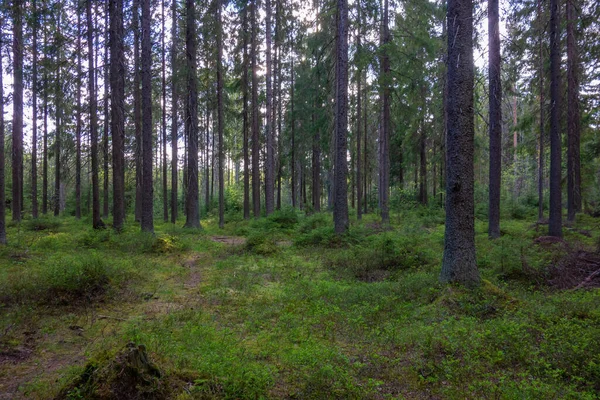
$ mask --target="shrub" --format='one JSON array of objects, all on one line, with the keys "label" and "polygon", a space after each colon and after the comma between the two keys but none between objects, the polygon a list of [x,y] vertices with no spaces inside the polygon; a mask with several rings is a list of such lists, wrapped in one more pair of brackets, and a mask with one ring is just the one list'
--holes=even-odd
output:
[{"label": "shrub", "polygon": [[55,231],[61,226],[61,222],[58,219],[49,217],[42,217],[39,218],[28,220],[24,223],[25,229],[32,231],[42,231],[46,230],[51,231]]}]

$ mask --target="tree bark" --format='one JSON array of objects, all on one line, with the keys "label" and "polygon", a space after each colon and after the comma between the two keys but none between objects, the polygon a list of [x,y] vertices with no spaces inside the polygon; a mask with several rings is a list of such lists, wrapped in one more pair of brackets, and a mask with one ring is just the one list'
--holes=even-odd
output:
[{"label": "tree bark", "polygon": [[[362,220],[362,202],[363,190],[361,168],[362,168],[361,157],[361,140],[362,118],[362,78],[363,72],[361,66],[359,65],[356,72],[357,80],[357,120],[356,124],[357,146],[356,154],[357,154],[356,182],[357,192],[357,202],[356,207],[358,220]],[[356,37],[357,54],[361,54],[362,50],[362,39],[363,31],[362,33],[361,5],[358,1],[356,5],[357,9],[357,21],[358,25]]]},{"label": "tree bark", "polygon": [[13,0],[13,88],[12,154],[12,221],[21,222],[22,210],[23,172],[23,6],[24,8],[23,0]]},{"label": "tree bark", "polygon": [[248,20],[247,3],[243,9],[242,24],[243,46],[243,50],[242,85],[243,107],[242,116],[243,114],[243,148],[244,170],[244,176],[243,180],[244,184],[243,193],[243,211],[244,219],[250,219],[250,171],[249,148],[249,127],[248,104],[248,75],[249,71],[248,64]]},{"label": "tree bark", "polygon": [[488,25],[489,47],[489,142],[490,149],[489,168],[489,201],[488,224],[488,234],[491,239],[500,237],[500,201],[501,179],[501,151],[502,129],[502,100],[501,77],[500,35],[499,30],[499,0],[488,0]]},{"label": "tree bark", "polygon": [[171,125],[171,145],[172,149],[171,172],[171,222],[175,225],[178,214],[178,162],[178,95],[179,97],[177,75],[178,70],[177,57],[177,42],[178,37],[177,28],[177,0],[172,0],[172,33],[171,64],[172,76],[171,87],[172,95],[171,116],[172,120]]},{"label": "tree bark", "polygon": [[349,226],[348,211],[347,186],[347,122],[348,86],[348,7],[347,0],[337,0],[337,5],[336,68],[336,90],[335,113],[335,131],[334,184],[334,228],[337,235],[342,234],[348,231]]},{"label": "tree bark", "polygon": [[272,44],[271,31],[271,0],[266,0],[265,4],[266,18],[265,37],[266,35],[266,123],[265,127],[266,143],[266,157],[265,180],[265,203],[266,215],[270,215],[274,210],[274,174],[275,170],[274,147],[273,111],[272,106],[273,99],[272,80],[272,71],[271,48]]},{"label": "tree bark", "polygon": [[579,85],[579,60],[578,47],[576,33],[576,28],[578,20],[578,8],[575,0],[567,0],[567,69],[568,91],[568,115],[567,119],[568,129],[568,161],[567,165],[568,175],[568,186],[567,190],[568,200],[568,221],[573,222],[575,219],[576,213],[581,211],[580,137],[581,133],[580,124]]},{"label": "tree bark", "polygon": [[[37,168],[38,118],[37,99],[38,85],[38,75],[37,71],[38,65],[38,23],[39,19],[36,0],[32,0],[33,16],[34,20],[33,20],[32,67],[32,136],[31,185],[32,211],[32,218],[38,218],[38,213]],[[79,18],[79,11],[78,13],[78,20]]]},{"label": "tree bark", "polygon": [[55,94],[55,104],[56,112],[54,152],[55,152],[55,177],[54,200],[54,216],[58,216],[60,213],[60,196],[61,166],[60,157],[61,153],[62,119],[62,96],[63,94],[61,80],[61,70],[62,56],[61,51],[62,45],[61,22],[62,5],[59,1],[59,7],[57,19],[57,35],[56,39],[57,55],[57,64]]},{"label": "tree bark", "polygon": [[78,8],[77,13],[77,67],[76,76],[77,96],[76,115],[76,153],[75,190],[76,198],[75,215],[77,219],[81,219],[81,132],[82,128],[81,107],[81,86],[82,64],[81,56],[82,52],[81,39],[82,34],[81,27],[81,21],[80,12]]},{"label": "tree bark", "polygon": [[259,163],[260,153],[259,130],[259,115],[258,92],[258,68],[257,64],[258,42],[257,0],[252,0],[251,25],[252,37],[251,49],[252,53],[251,57],[252,69],[252,171],[253,213],[255,218],[260,218],[260,176]]},{"label": "tree bark", "polygon": [[[6,227],[6,205],[5,192],[6,188],[5,181],[5,134],[4,111],[3,73],[0,73],[0,244],[7,244]],[[0,52],[0,71],[4,71],[3,66],[3,58],[1,50]],[[4,27],[5,20],[0,16],[0,32]],[[0,49],[4,46],[2,35],[0,35]]]},{"label": "tree bark", "polygon": [[185,227],[192,228],[200,228],[200,223],[198,199],[198,115],[196,69],[196,19],[195,4],[194,0],[186,0],[186,43],[187,77],[186,118],[185,122],[186,126],[187,146],[187,159],[186,188],[187,192],[186,201],[186,220]]},{"label": "tree bark", "polygon": [[225,205],[224,200],[224,146],[223,142],[224,122],[223,97],[223,46],[222,7],[222,0],[217,0],[217,86],[218,140],[218,156],[219,212],[219,228],[224,228],[224,209]]},{"label": "tree bark", "polygon": [[142,94],[142,175],[142,199],[141,222],[141,231],[154,233],[153,216],[153,188],[152,141],[153,137],[152,126],[152,101],[151,70],[152,65],[151,42],[151,23],[150,0],[141,0],[142,15],[141,62]]},{"label": "tree bark", "polygon": [[390,182],[389,175],[390,168],[389,147],[391,123],[390,106],[390,90],[389,86],[390,74],[390,65],[388,49],[390,38],[388,23],[389,13],[389,4],[388,0],[384,0],[383,19],[382,23],[381,38],[381,71],[380,80],[381,90],[382,118],[380,134],[380,149],[379,172],[380,178],[379,185],[381,216],[383,224],[389,224],[389,186]]},{"label": "tree bark", "polygon": [[449,0],[447,16],[448,20],[448,69],[447,76],[448,92],[447,105],[448,109],[447,134],[447,158],[445,246],[440,280],[444,282],[454,282],[474,287],[481,282],[476,262],[475,249],[474,214],[474,124],[473,94],[474,80],[473,47],[473,0]]},{"label": "tree bark", "polygon": [[543,20],[542,9],[542,4],[543,0],[538,0],[538,21],[540,29],[539,58],[539,77],[540,105],[540,122],[539,126],[540,130],[539,139],[538,177],[538,221],[542,221],[544,214],[544,157],[545,131],[545,101],[544,74],[545,70],[544,63],[543,38],[545,33],[544,31],[545,21]]},{"label": "tree bark", "polygon": [[142,199],[143,195],[142,188],[143,175],[142,160],[143,148],[142,141],[142,115],[141,73],[140,50],[141,43],[139,24],[139,16],[140,0],[133,0],[133,5],[132,28],[134,35],[133,41],[134,53],[133,99],[134,117],[135,145],[135,167],[136,173],[135,212],[135,221],[141,222],[142,204]]},{"label": "tree bark", "polygon": [[161,30],[161,50],[162,72],[162,173],[163,207],[163,218],[164,222],[169,222],[168,192],[167,173],[167,157],[166,153],[167,145],[167,134],[166,91],[167,91],[166,84],[166,58],[165,35],[165,0],[162,0],[161,5],[161,21],[162,25]]},{"label": "tree bark", "polygon": [[560,51],[560,13],[558,0],[551,0],[550,41],[551,52],[550,56],[551,74],[551,104],[550,153],[550,191],[549,224],[549,236],[562,237],[561,180],[561,151],[560,114],[561,107],[560,60],[561,56]]},{"label": "tree bark", "polygon": [[[42,181],[42,214],[46,216],[48,209],[48,76],[47,69],[48,71],[47,63],[48,59],[47,55],[44,55],[45,66],[43,76],[43,123],[44,127],[43,148]],[[47,39],[46,30],[44,30],[44,48],[47,48]]]},{"label": "tree bark", "polygon": [[109,93],[108,89],[110,80],[109,65],[109,50],[108,46],[110,46],[109,27],[109,16],[110,12],[107,1],[105,9],[105,42],[107,45],[104,49],[104,103],[104,121],[102,142],[103,154],[103,207],[102,216],[107,219],[109,215],[109,160],[110,156],[109,151]]}]

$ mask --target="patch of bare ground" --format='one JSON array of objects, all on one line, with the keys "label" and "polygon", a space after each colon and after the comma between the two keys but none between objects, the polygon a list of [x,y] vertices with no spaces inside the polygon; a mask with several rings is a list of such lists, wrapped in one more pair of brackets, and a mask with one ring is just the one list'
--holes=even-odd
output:
[{"label": "patch of bare ground", "polygon": [[230,236],[211,236],[210,238],[213,242],[222,243],[228,245],[235,246],[244,245],[246,242],[246,238],[244,237]]}]

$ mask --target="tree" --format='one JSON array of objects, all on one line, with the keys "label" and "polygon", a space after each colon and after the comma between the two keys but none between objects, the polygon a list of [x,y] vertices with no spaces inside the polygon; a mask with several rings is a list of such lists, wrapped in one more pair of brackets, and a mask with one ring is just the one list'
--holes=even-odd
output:
[{"label": "tree", "polygon": [[217,108],[218,118],[217,116],[218,130],[218,152],[219,198],[219,227],[224,229],[224,159],[223,140],[224,122],[223,99],[223,53],[222,0],[216,0],[217,4],[216,14],[217,12],[217,39]]},{"label": "tree", "polygon": [[454,282],[470,286],[478,285],[480,281],[475,254],[474,209],[474,119],[473,96],[474,76],[473,53],[473,0],[449,0],[447,13],[448,29],[448,44],[447,77],[448,92],[447,99],[446,199],[445,245],[440,279],[444,282]]},{"label": "tree", "polygon": [[172,31],[171,62],[172,78],[171,85],[172,97],[171,116],[172,120],[171,125],[172,166],[171,189],[171,221],[174,225],[177,219],[178,211],[178,203],[177,199],[178,187],[178,103],[178,97],[179,93],[177,84],[176,73],[178,69],[177,58],[177,42],[178,38],[177,23],[177,0],[172,0]]},{"label": "tree", "polygon": [[242,22],[243,48],[243,57],[242,76],[241,83],[243,107],[242,113],[243,123],[243,148],[244,170],[243,207],[243,211],[244,219],[249,219],[250,215],[250,201],[249,196],[250,176],[249,143],[248,87],[248,76],[249,70],[248,66],[249,62],[248,58],[248,7],[245,2],[243,9]]},{"label": "tree", "polygon": [[167,124],[166,120],[167,118],[166,107],[167,109],[166,100],[166,59],[165,36],[165,0],[162,0],[161,5],[161,46],[162,76],[162,116],[161,120],[162,124],[161,136],[162,150],[162,172],[163,206],[163,218],[164,222],[169,222],[168,207],[168,198],[167,175],[167,157],[166,153],[167,143]]},{"label": "tree", "polygon": [[[105,46],[104,53],[104,100],[103,105],[104,113],[102,145],[103,161],[103,209],[102,214],[103,218],[108,218],[109,212],[109,130],[109,94],[108,89],[110,80],[109,61],[109,51]],[[105,12],[105,43],[109,44],[110,40],[109,33],[110,33],[109,24],[109,5],[106,1]]]},{"label": "tree", "polygon": [[2,53],[3,45],[3,36],[1,33],[4,26],[4,19],[0,14],[0,244],[7,244],[6,229],[6,212],[5,189],[5,135],[4,112],[4,101],[3,78],[3,51]]},{"label": "tree", "polygon": [[124,88],[125,84],[124,79],[125,74],[124,43],[123,37],[124,33],[123,20],[123,0],[109,0],[110,26],[110,74],[111,96],[111,120],[113,175],[113,228],[117,231],[122,231],[125,218],[125,202],[124,169],[125,165],[124,156]]},{"label": "tree", "polygon": [[55,98],[55,138],[54,142],[55,164],[55,177],[54,200],[54,216],[58,216],[60,213],[61,198],[60,194],[61,190],[61,147],[63,123],[63,106],[62,102],[63,96],[63,82],[61,81],[62,49],[64,42],[61,30],[62,5],[59,0],[58,6],[56,26],[57,26],[55,45],[57,49],[56,62]]},{"label": "tree", "polygon": [[251,25],[252,36],[251,43],[252,82],[252,146],[252,190],[253,212],[255,218],[260,217],[260,179],[259,160],[260,154],[259,131],[259,114],[258,91],[258,67],[257,63],[258,43],[257,10],[257,0],[252,0]]},{"label": "tree", "polygon": [[581,176],[580,153],[580,139],[581,131],[580,124],[581,118],[579,100],[579,60],[578,47],[576,33],[576,27],[578,20],[578,6],[574,0],[567,0],[567,70],[568,92],[567,97],[568,101],[567,120],[568,153],[567,158],[567,168],[568,186],[567,190],[568,202],[568,221],[574,221],[576,213],[581,211]]},{"label": "tree", "polygon": [[348,210],[347,187],[347,123],[348,87],[348,7],[347,0],[337,0],[337,22],[336,27],[337,31],[336,42],[336,78],[335,117],[335,130],[334,128],[335,142],[334,175],[334,221],[335,231],[338,235],[344,233],[349,229]]},{"label": "tree", "polygon": [[500,65],[501,61],[500,48],[499,17],[499,0],[488,0],[488,24],[489,46],[489,144],[490,148],[489,167],[489,219],[488,234],[490,238],[498,238],[500,235],[500,201],[501,179],[501,151],[502,129],[502,104],[501,71]]},{"label": "tree", "polygon": [[23,20],[23,0],[13,0],[13,84],[13,88],[12,154],[12,219],[17,222],[21,222],[22,206],[23,180]]},{"label": "tree", "polygon": [[[356,142],[357,146],[356,155],[356,174],[357,202],[356,207],[358,220],[362,220],[362,199],[363,193],[361,167],[362,169],[361,156],[361,152],[362,106],[362,78],[363,72],[361,64],[359,60],[356,73],[357,89],[356,117],[357,115],[356,130]],[[360,2],[356,2],[357,12],[357,33],[355,37],[356,39],[356,57],[362,54],[362,37],[364,33],[362,29],[361,6]]]},{"label": "tree", "polygon": [[550,4],[551,8],[550,31],[550,59],[551,73],[550,77],[551,91],[551,113],[550,117],[551,121],[550,134],[550,195],[549,218],[549,236],[562,237],[561,184],[561,147],[560,120],[561,100],[560,89],[561,85],[560,80],[560,13],[558,0],[551,0]]},{"label": "tree", "polygon": [[77,101],[76,112],[76,168],[76,181],[75,186],[76,198],[75,215],[77,219],[81,219],[81,132],[82,128],[81,105],[81,81],[82,69],[81,52],[82,54],[81,37],[82,34],[81,29],[80,13],[78,8],[77,13],[77,61],[76,84],[77,87],[76,92]]},{"label": "tree", "polygon": [[265,127],[266,143],[265,189],[265,205],[266,215],[270,215],[274,210],[274,176],[275,170],[274,145],[274,130],[273,123],[274,117],[272,104],[273,98],[272,82],[271,47],[272,43],[271,32],[271,4],[270,0],[266,0],[265,4],[266,12],[266,26],[265,30],[266,42],[266,123]]},{"label": "tree", "polygon": [[390,36],[388,23],[389,7],[389,0],[384,0],[381,36],[381,68],[380,75],[382,118],[380,132],[379,187],[380,203],[382,223],[389,224],[389,207],[390,161],[389,148],[391,124],[390,107],[390,63],[388,51],[389,51]]},{"label": "tree", "polygon": [[186,189],[186,220],[185,227],[192,228],[200,228],[198,181],[198,115],[196,69],[196,23],[195,2],[192,0],[186,0],[186,49],[187,71],[187,85],[186,106],[185,133],[187,138]]},{"label": "tree", "polygon": [[[142,232],[154,232],[153,217],[153,204],[152,155],[152,98],[151,75],[152,60],[151,47],[151,23],[150,0],[141,0],[142,12],[142,36],[141,59],[142,95],[142,113],[143,117],[142,126],[142,196],[141,225]],[[116,146],[113,143],[113,153]]]},{"label": "tree", "polygon": [[37,71],[38,65],[38,13],[36,0],[32,1],[33,20],[32,24],[33,28],[32,59],[32,139],[31,162],[31,188],[32,210],[32,217],[37,219],[38,215],[37,182],[37,151],[38,119],[37,99],[38,87],[38,75]]},{"label": "tree", "polygon": [[140,41],[139,18],[139,12],[140,0],[133,0],[133,4],[132,29],[134,33],[133,45],[134,49],[133,95],[134,119],[135,143],[135,169],[136,179],[135,212],[135,218],[136,222],[141,222],[142,202],[142,179],[143,175],[142,168],[142,113],[141,106],[142,102],[140,64]]}]

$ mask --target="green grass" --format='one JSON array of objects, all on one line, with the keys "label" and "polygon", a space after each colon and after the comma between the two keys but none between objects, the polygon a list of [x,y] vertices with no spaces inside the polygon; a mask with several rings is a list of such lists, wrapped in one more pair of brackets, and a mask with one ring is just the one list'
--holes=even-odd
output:
[{"label": "green grass", "polygon": [[[0,372],[0,384],[18,379],[17,398],[49,399],[61,394],[62,398],[102,398],[102,389],[112,383],[89,380],[89,372],[120,368],[120,352],[128,342],[143,344],[162,375],[143,388],[150,397],[181,399],[337,398],[342,399],[416,398],[595,399],[600,388],[600,300],[598,290],[558,291],[545,284],[547,268],[567,253],[564,246],[537,246],[533,239],[546,234],[529,216],[529,210],[512,211],[519,218],[502,220],[502,238],[489,242],[484,221],[476,220],[477,257],[484,283],[473,291],[437,282],[443,250],[443,214],[438,209],[416,207],[393,214],[390,230],[380,228],[375,215],[367,215],[361,223],[353,220],[350,232],[342,238],[334,236],[330,214],[300,215],[288,209],[257,221],[232,220],[220,231],[214,219],[203,220],[203,231],[182,229],[183,221],[176,225],[156,223],[156,235],[140,234],[137,226],[130,222],[121,234],[89,229],[89,222],[66,217],[9,227],[9,245],[0,249],[0,354],[23,354]],[[574,226],[564,231],[569,248],[595,250],[598,240],[598,220],[582,215]],[[245,237],[245,244],[230,244],[212,241],[213,235]],[[104,372],[93,379],[110,380],[112,375]]]}]

